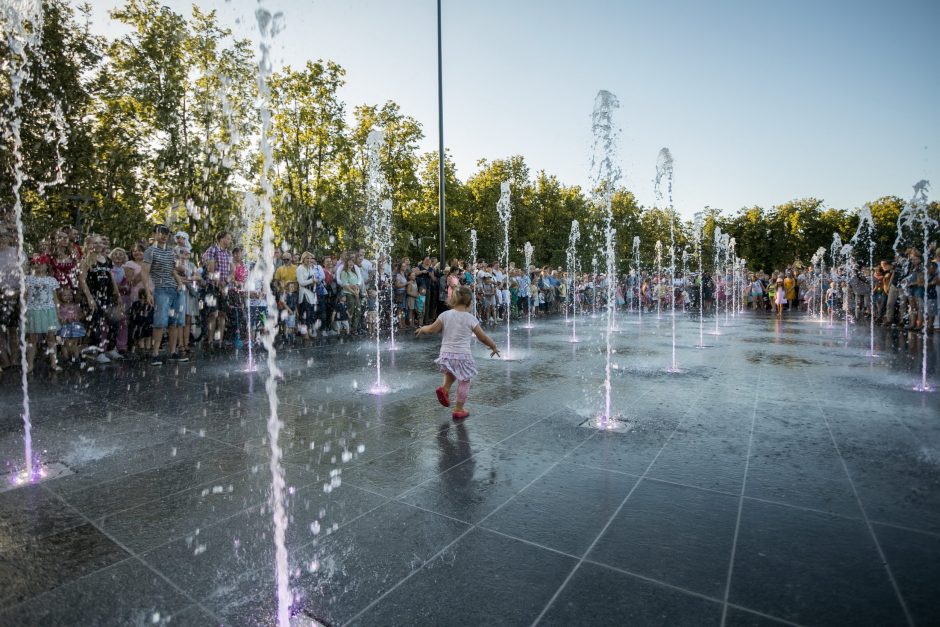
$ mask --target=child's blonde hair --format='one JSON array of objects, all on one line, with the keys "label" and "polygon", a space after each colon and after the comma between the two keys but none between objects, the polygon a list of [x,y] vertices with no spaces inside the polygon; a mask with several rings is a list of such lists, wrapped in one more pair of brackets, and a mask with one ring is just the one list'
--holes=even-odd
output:
[{"label": "child's blonde hair", "polygon": [[472,290],[467,286],[458,286],[453,289],[451,294],[448,299],[447,303],[451,308],[458,306],[468,307],[471,305],[473,296]]}]

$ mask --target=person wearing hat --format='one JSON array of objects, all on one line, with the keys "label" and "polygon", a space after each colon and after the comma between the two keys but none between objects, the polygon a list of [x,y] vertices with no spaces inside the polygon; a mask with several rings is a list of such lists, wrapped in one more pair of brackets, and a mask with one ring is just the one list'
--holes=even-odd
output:
[{"label": "person wearing hat", "polygon": [[175,236],[176,247],[181,248],[191,249],[190,239],[188,234],[183,231],[178,231]]}]

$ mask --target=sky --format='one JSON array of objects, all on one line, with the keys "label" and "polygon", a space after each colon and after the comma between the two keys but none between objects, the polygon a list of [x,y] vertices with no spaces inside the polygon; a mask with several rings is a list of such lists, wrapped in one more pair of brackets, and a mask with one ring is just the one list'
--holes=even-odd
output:
[{"label": "sky", "polygon": [[[852,208],[885,195],[911,196],[913,183],[924,178],[935,180],[934,199],[940,194],[940,2],[933,0],[872,1],[868,0],[731,0],[637,2],[622,0],[442,0],[444,137],[462,179],[476,171],[478,162],[522,154],[533,172],[543,169],[568,184],[588,184],[591,110],[596,93],[603,88],[619,96],[620,154],[624,183],[644,205],[652,205],[656,157],[661,147],[669,147],[675,160],[674,205],[686,218],[707,205],[733,212],[745,206],[772,206],[796,198],[815,197],[836,208]],[[436,0],[263,0],[267,10],[284,12],[286,28],[274,41],[274,66],[301,66],[309,59],[332,59],[347,69],[346,84],[341,93],[350,113],[357,104],[379,104],[391,98],[424,126],[423,150],[438,149]],[[203,9],[217,9],[220,21],[242,36],[258,40],[254,17],[257,0],[194,0]],[[122,0],[95,0],[92,26],[97,32],[115,37],[125,32],[107,16]],[[193,0],[164,0],[176,11],[187,15]]]}]

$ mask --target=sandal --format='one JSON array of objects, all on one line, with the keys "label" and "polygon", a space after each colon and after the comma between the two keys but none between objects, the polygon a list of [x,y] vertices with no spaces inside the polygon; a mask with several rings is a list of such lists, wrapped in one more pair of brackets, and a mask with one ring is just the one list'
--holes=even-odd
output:
[{"label": "sandal", "polygon": [[442,387],[437,387],[436,392],[437,398],[440,404],[445,407],[449,407],[450,405],[449,396],[447,391]]}]

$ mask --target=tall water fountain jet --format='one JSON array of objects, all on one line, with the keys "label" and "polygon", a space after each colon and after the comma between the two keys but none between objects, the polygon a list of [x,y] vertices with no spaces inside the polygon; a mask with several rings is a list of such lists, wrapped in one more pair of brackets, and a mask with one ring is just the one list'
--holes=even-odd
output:
[{"label": "tall water fountain jet", "polygon": [[[826,247],[819,247],[811,259],[814,273],[814,277],[817,285],[813,292],[813,298],[819,293],[819,320],[822,321],[824,316],[823,311],[823,303],[824,297],[822,285],[823,285],[823,276],[825,269],[825,261]],[[810,309],[811,313],[815,311],[814,303],[811,300]]]},{"label": "tall water fountain jet", "polygon": [[857,270],[853,252],[853,248],[851,244],[845,244],[841,252],[841,257],[843,261],[842,271],[844,279],[842,286],[844,323],[844,338],[848,340],[849,334],[850,302],[849,304],[850,277],[854,276]]},{"label": "tall water fountain jet", "polygon": [[728,304],[729,292],[729,288],[727,278],[729,263],[729,258],[730,238],[727,233],[723,233],[721,243],[724,259],[723,267],[721,273],[721,282],[723,287],[725,311],[725,323],[728,324],[729,318]]},{"label": "tall water fountain jet", "polygon": [[[531,243],[527,241],[524,246],[524,258],[525,262],[524,271],[527,276],[532,262],[534,249]],[[527,324],[522,328],[533,329],[532,320],[532,306],[527,307]],[[566,308],[566,314],[567,312],[567,306]]]},{"label": "tall water fountain jet", "polygon": [[271,41],[281,30],[283,22],[283,13],[273,13],[262,7],[258,7],[255,14],[261,37],[259,44],[260,54],[257,79],[261,122],[260,144],[263,158],[260,181],[261,192],[260,197],[263,213],[263,254],[259,263],[264,276],[264,292],[267,308],[263,341],[267,354],[268,374],[265,387],[269,403],[269,415],[267,423],[271,456],[269,465],[272,477],[270,500],[272,512],[274,534],[277,611],[277,627],[289,627],[292,599],[289,583],[288,559],[285,542],[288,523],[285,502],[285,482],[279,438],[282,425],[278,415],[277,379],[283,375],[277,364],[274,341],[278,328],[278,310],[275,297],[271,288],[274,272],[274,251],[272,224],[272,187],[268,176],[273,163],[272,148],[269,139],[271,124],[270,100],[271,96],[269,80],[272,72],[272,66],[270,57]]},{"label": "tall water fountain jet", "polygon": [[612,196],[620,179],[621,171],[616,162],[616,150],[619,133],[613,118],[614,111],[619,107],[619,102],[613,94],[602,89],[596,96],[592,119],[593,142],[591,163],[593,176],[592,188],[597,196],[594,201],[604,209],[604,226],[607,285],[607,321],[605,335],[606,352],[605,357],[604,412],[600,419],[599,427],[603,429],[617,428],[617,421],[612,412],[611,401],[611,361],[612,351],[611,340],[615,303],[615,282],[616,270],[615,239],[616,231],[613,226]]},{"label": "tall water fountain jet", "polygon": [[657,312],[657,320],[661,320],[661,305],[662,283],[662,244],[661,240],[657,240],[655,244],[655,258],[657,269],[655,293]]},{"label": "tall water fountain jet", "polygon": [[[729,238],[728,247],[726,254],[730,261],[730,265],[731,279],[730,283],[731,297],[731,316],[735,318],[737,302],[736,300],[737,286],[737,269],[738,263],[736,255],[736,241],[734,237]],[[726,293],[728,288],[726,284]]]},{"label": "tall water fountain jet", "polygon": [[[837,270],[841,265],[841,258],[843,246],[841,238],[838,233],[834,233],[832,242],[830,246],[830,273],[829,288],[835,294],[839,286],[839,276]],[[826,297],[829,316],[829,328],[832,328],[834,324],[834,312],[833,303],[829,303],[828,292]]]},{"label": "tall water fountain jet", "polygon": [[634,283],[636,291],[636,297],[638,314],[638,318],[641,323],[642,320],[642,312],[643,308],[642,295],[642,287],[643,279],[640,261],[640,245],[641,241],[639,236],[634,236],[632,249],[633,253],[636,277]]},{"label": "tall water fountain jet", "polygon": [[668,216],[670,223],[670,275],[669,294],[671,306],[671,329],[672,343],[671,366],[666,372],[679,373],[676,356],[676,338],[675,297],[676,287],[675,283],[676,269],[675,237],[674,228],[675,217],[672,197],[674,168],[672,155],[667,147],[660,149],[657,160],[654,190],[657,201],[661,203],[663,199],[662,188],[662,182],[666,181],[666,188],[668,204]]},{"label": "tall water fountain jet", "polygon": [[596,318],[597,306],[597,293],[598,289],[597,280],[598,276],[597,267],[598,266],[597,255],[592,256],[592,274],[590,284],[591,284],[592,300],[592,318]]},{"label": "tall water fountain jet", "polygon": [[41,0],[8,0],[3,3],[3,15],[7,30],[5,35],[11,96],[8,112],[9,130],[3,129],[12,139],[12,147],[14,182],[12,189],[14,204],[13,208],[17,232],[17,258],[19,270],[19,339],[21,364],[22,416],[24,431],[24,469],[13,478],[16,483],[23,483],[39,479],[32,452],[30,404],[28,389],[28,374],[26,320],[27,309],[25,271],[26,263],[21,191],[24,180],[20,110],[22,106],[22,88],[30,76],[30,54],[39,48],[43,27],[43,9]]},{"label": "tall water fountain jet", "polygon": [[[914,185],[914,193],[912,198],[900,213],[897,222],[897,235],[893,248],[900,254],[908,247],[915,247],[922,246],[924,282],[925,293],[929,280],[929,274],[928,270],[930,263],[929,251],[930,233],[939,227],[937,221],[930,216],[927,195],[930,181],[922,180]],[[935,390],[927,383],[928,329],[925,319],[922,331],[922,360],[921,383],[913,387],[915,391],[930,392]]]},{"label": "tall water fountain jet", "polygon": [[[261,218],[262,207],[258,197],[253,194],[245,194],[242,205],[242,233],[253,233],[257,221]],[[254,356],[254,345],[255,341],[251,313],[252,306],[245,306],[247,344],[247,357],[248,361],[245,372],[257,372],[257,366]],[[246,287],[249,292],[253,291],[259,279],[264,280],[259,276],[260,268],[254,266],[248,276]],[[255,255],[252,237],[248,236],[244,244],[247,259],[253,259]],[[236,337],[236,347],[240,346],[241,342],[239,337]],[[240,310],[237,306],[235,310],[237,315]]]},{"label": "tall water fountain jet", "polygon": [[874,274],[873,259],[875,243],[875,228],[869,204],[865,204],[860,210],[858,227],[851,241],[852,245],[856,250],[867,249],[868,255],[869,310],[870,328],[870,347],[866,356],[872,358],[877,356],[874,350]]},{"label": "tall water fountain jet", "polygon": [[[381,168],[380,149],[384,141],[384,131],[374,128],[367,137],[367,161],[366,208],[369,221],[367,232],[367,243],[375,257],[374,287],[376,294],[375,352],[376,372],[376,381],[368,391],[373,394],[384,394],[391,390],[382,380],[381,328],[382,314],[382,299],[377,297],[381,290],[381,281],[384,261],[390,257],[392,232],[391,227],[392,202],[389,193],[388,184]],[[394,323],[390,320],[391,337],[394,342]]]},{"label": "tall water fountain jet", "polygon": [[[508,273],[509,263],[509,225],[511,218],[511,190],[510,181],[502,181],[500,188],[500,197],[497,203],[497,211],[503,226],[504,237],[503,246],[502,257],[504,261],[504,268]],[[513,359],[511,344],[511,317],[509,314],[509,308],[507,303],[506,330],[507,339],[504,359],[508,360]],[[498,285],[496,289],[501,289]]]},{"label": "tall water fountain jet", "polygon": [[693,222],[693,237],[695,244],[695,253],[698,260],[699,296],[699,342],[695,348],[705,348],[703,337],[704,333],[704,309],[703,300],[704,292],[703,269],[703,249],[702,245],[703,231],[703,213],[697,212],[694,217]]},{"label": "tall water fountain jet", "polygon": [[472,311],[475,317],[479,315],[477,308],[477,300],[476,296],[477,290],[477,250],[478,238],[476,229],[470,229],[470,239],[471,251],[470,266],[472,294]]},{"label": "tall water fountain jet", "polygon": [[718,279],[720,272],[720,261],[722,257],[723,234],[720,228],[716,224],[713,238],[714,248],[714,272],[715,276],[712,281],[713,285],[713,297],[715,312],[715,328],[712,335],[720,335],[719,326],[719,303],[717,291],[718,289]]},{"label": "tall water fountain jet", "polygon": [[[59,463],[44,465],[33,455],[31,432],[31,411],[29,394],[27,348],[26,258],[21,190],[26,178],[22,148],[20,111],[23,106],[23,88],[32,76],[32,58],[36,57],[41,65],[46,62],[40,57],[44,18],[42,0],[6,0],[0,7],[5,28],[4,38],[7,49],[4,61],[10,92],[4,118],[3,136],[12,139],[13,213],[17,235],[16,249],[19,290],[19,335],[18,340],[20,352],[24,457],[24,468],[14,471],[11,479],[14,484],[19,485],[61,475],[67,469]],[[53,146],[56,157],[54,177],[51,181],[37,181],[37,192],[42,196],[46,187],[64,183],[63,167],[65,160],[62,153],[67,143],[67,126],[61,105],[56,101],[53,112],[54,129],[48,129],[45,135],[47,141],[57,136]]]},{"label": "tall water fountain jet", "polygon": [[580,229],[578,220],[572,220],[569,236],[569,244],[567,250],[567,259],[569,272],[572,282],[570,293],[570,297],[572,304],[572,328],[570,342],[575,343],[579,342],[576,331],[577,321],[577,306],[578,302],[577,289],[577,280],[579,269],[578,265],[577,246],[580,236]]}]

